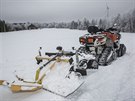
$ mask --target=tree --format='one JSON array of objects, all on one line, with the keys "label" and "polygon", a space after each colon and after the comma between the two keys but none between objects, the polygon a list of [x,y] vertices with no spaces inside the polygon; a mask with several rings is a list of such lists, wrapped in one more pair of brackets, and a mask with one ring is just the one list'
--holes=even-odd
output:
[{"label": "tree", "polygon": [[88,19],[84,18],[83,23],[83,28],[81,29],[86,30],[90,25],[90,23]]},{"label": "tree", "polygon": [[97,21],[94,19],[92,19],[91,24],[93,26],[97,25]]},{"label": "tree", "polygon": [[132,13],[132,23],[133,25],[132,24],[133,30],[134,33],[135,31],[135,8]]},{"label": "tree", "polygon": [[0,32],[4,32],[8,31],[7,26],[4,20],[2,20],[4,21],[0,20]]},{"label": "tree", "polygon": [[70,25],[70,29],[77,29],[78,25],[78,23],[74,21],[72,21]]},{"label": "tree", "polygon": [[116,24],[120,25],[121,23],[121,15],[119,13],[114,19],[112,24],[118,23]]},{"label": "tree", "polygon": [[82,21],[78,20],[77,22],[78,24],[77,29],[82,30],[83,28],[83,26]]}]

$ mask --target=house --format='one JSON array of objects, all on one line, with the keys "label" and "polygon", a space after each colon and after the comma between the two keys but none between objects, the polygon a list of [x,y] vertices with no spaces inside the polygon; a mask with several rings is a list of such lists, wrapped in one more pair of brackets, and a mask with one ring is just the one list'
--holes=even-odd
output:
[{"label": "house", "polygon": [[37,29],[37,28],[34,24],[30,24],[28,27],[28,29]]}]

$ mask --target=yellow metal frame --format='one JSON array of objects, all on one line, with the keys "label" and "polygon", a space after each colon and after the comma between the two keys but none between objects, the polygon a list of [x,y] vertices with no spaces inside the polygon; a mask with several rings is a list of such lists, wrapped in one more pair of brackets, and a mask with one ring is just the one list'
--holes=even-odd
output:
[{"label": "yellow metal frame", "polygon": [[[30,86],[16,85],[12,84],[10,88],[12,92],[16,93],[19,92],[31,92],[36,91],[43,88],[43,86],[42,85],[34,87],[35,86]],[[24,89],[26,90],[21,89],[24,87],[29,87],[32,88],[28,90]]]},{"label": "yellow metal frame", "polygon": [[0,80],[0,85],[3,85],[4,80]]},{"label": "yellow metal frame", "polygon": [[[48,61],[52,59],[53,58],[48,57],[36,56],[36,58],[35,56],[36,60],[48,60]],[[69,62],[69,59],[62,59],[59,57],[57,57],[56,60],[58,62]]]},{"label": "yellow metal frame", "polygon": [[[27,84],[25,85],[18,85],[14,83],[9,84],[9,83],[4,80],[0,80],[0,85],[4,85],[7,84],[7,85],[11,90],[13,92],[30,92],[38,90],[42,88],[43,86],[42,87],[42,82],[45,76],[48,75],[46,73],[49,69],[50,71],[56,66],[54,65],[58,62],[64,62],[68,63],[69,61],[69,59],[62,59],[59,57],[57,57],[55,61],[54,59],[54,62],[44,73],[39,79],[39,77],[41,70],[42,69],[38,68],[35,75],[35,81],[34,82],[30,81],[26,81],[18,76],[17,74],[16,77],[18,80],[23,82]],[[37,56],[36,59],[39,60],[48,60],[48,61],[52,59],[49,57],[45,57]],[[21,89],[24,87],[29,87],[32,89],[27,89],[29,90],[25,89]],[[31,84],[39,84],[39,86],[34,86]],[[29,83],[32,85],[27,85]],[[3,83],[6,82],[5,84]]]}]

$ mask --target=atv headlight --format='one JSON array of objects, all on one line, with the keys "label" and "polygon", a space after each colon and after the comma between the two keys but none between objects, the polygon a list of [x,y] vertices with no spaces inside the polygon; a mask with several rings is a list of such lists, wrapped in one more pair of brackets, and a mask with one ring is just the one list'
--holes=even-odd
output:
[{"label": "atv headlight", "polygon": [[84,45],[86,43],[86,39],[82,37],[79,39],[79,40],[82,45]]},{"label": "atv headlight", "polygon": [[93,38],[92,37],[88,37],[87,40],[88,43],[93,43]]},{"label": "atv headlight", "polygon": [[79,62],[79,68],[82,69],[86,69],[87,67],[87,60],[85,59],[81,60]]}]

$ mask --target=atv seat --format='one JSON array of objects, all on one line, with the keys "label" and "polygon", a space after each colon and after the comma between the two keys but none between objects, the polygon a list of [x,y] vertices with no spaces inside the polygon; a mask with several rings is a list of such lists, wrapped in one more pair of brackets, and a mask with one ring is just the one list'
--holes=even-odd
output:
[{"label": "atv seat", "polygon": [[98,31],[99,33],[99,31],[98,27],[94,26],[89,26],[87,30],[88,30],[88,32],[92,34],[96,34]]},{"label": "atv seat", "polygon": [[100,34],[104,34],[114,42],[117,42],[119,39],[119,35],[114,33],[108,32],[103,32]]}]

